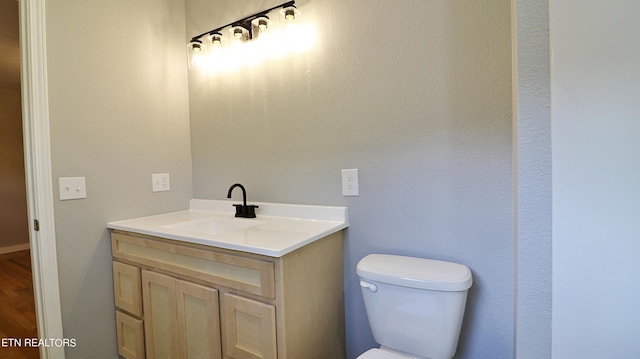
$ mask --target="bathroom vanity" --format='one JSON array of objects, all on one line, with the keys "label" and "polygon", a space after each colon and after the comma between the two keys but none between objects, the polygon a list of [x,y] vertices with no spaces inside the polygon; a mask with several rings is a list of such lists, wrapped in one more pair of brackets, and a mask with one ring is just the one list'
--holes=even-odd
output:
[{"label": "bathroom vanity", "polygon": [[111,230],[116,317],[119,355],[125,358],[259,358],[283,359],[316,358],[345,358],[342,231],[348,225],[346,207],[303,206],[259,203],[260,209],[256,219],[233,218],[232,201],[191,200],[190,210],[130,220],[108,223]]}]

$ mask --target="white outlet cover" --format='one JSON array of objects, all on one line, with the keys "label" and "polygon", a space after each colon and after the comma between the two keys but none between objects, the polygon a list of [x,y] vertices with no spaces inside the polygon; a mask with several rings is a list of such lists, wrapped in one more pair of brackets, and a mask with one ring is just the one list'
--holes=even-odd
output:
[{"label": "white outlet cover", "polygon": [[164,173],[160,174],[152,174],[152,192],[156,192],[169,191],[170,189],[170,178],[168,173]]},{"label": "white outlet cover", "polygon": [[343,196],[359,196],[359,188],[358,173],[358,169],[342,169],[342,192]]},{"label": "white outlet cover", "polygon": [[82,199],[87,197],[86,192],[86,184],[85,177],[69,177],[65,178],[58,178],[59,186],[59,199],[63,200]]}]

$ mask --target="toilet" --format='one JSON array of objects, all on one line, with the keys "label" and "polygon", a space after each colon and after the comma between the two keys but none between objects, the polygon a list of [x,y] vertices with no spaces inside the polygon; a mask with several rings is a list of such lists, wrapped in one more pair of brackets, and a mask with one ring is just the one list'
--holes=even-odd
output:
[{"label": "toilet", "polygon": [[468,290],[472,284],[472,273],[466,265],[436,260],[383,254],[369,254],[357,264],[357,273],[359,277],[367,315],[373,335],[380,348],[371,349],[360,355],[357,359],[451,359],[455,354],[462,324]]}]

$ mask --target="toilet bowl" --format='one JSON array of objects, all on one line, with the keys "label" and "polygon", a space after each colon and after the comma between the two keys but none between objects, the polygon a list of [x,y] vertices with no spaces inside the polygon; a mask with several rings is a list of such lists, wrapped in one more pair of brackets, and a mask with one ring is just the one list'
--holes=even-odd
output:
[{"label": "toilet bowl", "polygon": [[357,359],[406,359],[410,358],[429,359],[451,359],[455,353],[462,324],[468,290],[472,284],[472,276],[469,268],[461,264],[435,260],[411,257],[381,254],[371,254],[362,259],[357,266],[357,273],[359,277],[367,315],[373,335],[380,348],[368,350]]}]

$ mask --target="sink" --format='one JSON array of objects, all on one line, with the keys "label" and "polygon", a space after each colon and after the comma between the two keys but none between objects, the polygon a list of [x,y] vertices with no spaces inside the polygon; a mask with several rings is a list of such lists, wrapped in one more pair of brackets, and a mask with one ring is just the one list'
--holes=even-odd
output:
[{"label": "sink", "polygon": [[257,218],[248,218],[234,217],[234,201],[192,199],[188,210],[167,213],[106,223],[109,229],[163,238],[219,248],[246,252],[278,258],[315,241],[333,234],[347,227],[348,223],[347,209],[343,207],[300,205],[254,202],[260,209]]},{"label": "sink", "polygon": [[267,222],[251,219],[218,217],[209,217],[207,218],[175,223],[173,224],[162,226],[162,228],[202,234],[214,235],[218,235],[246,229],[262,224]]}]

